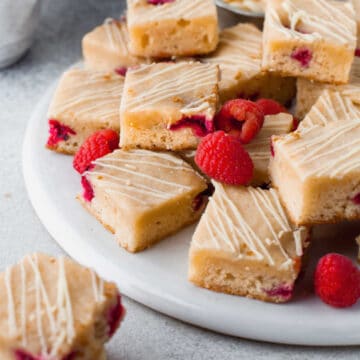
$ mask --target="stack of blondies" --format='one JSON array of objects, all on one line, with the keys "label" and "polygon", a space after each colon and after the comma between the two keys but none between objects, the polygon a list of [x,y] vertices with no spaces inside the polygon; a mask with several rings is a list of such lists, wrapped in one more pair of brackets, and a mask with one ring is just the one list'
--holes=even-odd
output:
[{"label": "stack of blondies", "polygon": [[[81,171],[84,193],[77,196],[85,208],[113,233],[121,246],[132,252],[141,251],[200,219],[191,242],[189,254],[189,280],[197,285],[214,290],[274,302],[285,302],[291,298],[305,252],[311,242],[310,230],[313,225],[360,219],[360,60],[357,56],[357,26],[360,22],[360,1],[314,0],[267,0],[263,31],[247,22],[219,31],[216,6],[212,0],[127,0],[127,12],[122,18],[106,20],[82,39],[84,66],[71,69],[63,74],[49,109],[49,149],[72,155],[80,151],[90,137],[100,131],[110,130],[119,135],[119,148],[96,159]],[[198,160],[198,148],[220,130],[233,136],[244,131],[245,123],[236,122],[252,115],[238,104],[257,104],[259,99],[278,104],[278,111],[264,111],[261,125],[250,141],[243,142],[242,147],[252,160],[252,178],[244,183],[226,182],[205,172]],[[218,114],[225,108],[230,110],[229,128],[219,128]],[[295,118],[287,109],[296,100]],[[215,159],[209,151],[207,162],[214,166]],[[89,147],[101,146],[100,141]]]}]

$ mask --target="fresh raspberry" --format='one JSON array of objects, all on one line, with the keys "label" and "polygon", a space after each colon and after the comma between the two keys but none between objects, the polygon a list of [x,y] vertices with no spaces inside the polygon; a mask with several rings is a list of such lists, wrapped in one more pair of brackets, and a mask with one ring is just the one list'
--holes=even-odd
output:
[{"label": "fresh raspberry", "polygon": [[271,99],[263,98],[260,99],[255,102],[262,111],[264,115],[264,116],[269,115],[275,115],[281,113],[289,113],[289,111],[282,105],[276,101]]},{"label": "fresh raspberry", "polygon": [[48,122],[49,126],[49,135],[47,143],[47,146],[52,147],[54,147],[57,143],[61,141],[65,141],[69,139],[70,135],[76,135],[76,133],[74,130],[67,126],[62,124],[58,121],[54,119],[50,119]]},{"label": "fresh raspberry", "polygon": [[356,303],[360,295],[360,272],[350,259],[339,254],[334,253],[330,253],[320,259],[317,265],[314,276],[315,290],[319,297],[326,303],[335,307],[349,307]]},{"label": "fresh raspberry", "polygon": [[356,57],[360,57],[360,48],[357,48],[355,51],[355,55]]},{"label": "fresh raspberry", "polygon": [[102,157],[109,153],[118,148],[119,141],[119,137],[118,133],[112,130],[100,130],[89,136],[81,146],[75,155],[73,162],[73,167],[81,174],[87,170],[91,169],[91,163],[98,158]]},{"label": "fresh raspberry", "polygon": [[251,101],[242,99],[235,99],[227,102],[223,105],[220,111],[215,118],[215,126],[216,130],[222,130],[240,139],[243,144],[249,143],[257,134],[262,128],[264,120],[264,114],[257,104]]},{"label": "fresh raspberry", "polygon": [[250,156],[244,148],[239,138],[227,134],[223,131],[218,131],[204,137],[200,143],[196,152],[195,161],[199,168],[208,176],[216,180],[227,184],[238,185],[246,184],[252,179],[254,166]]},{"label": "fresh raspberry", "polygon": [[309,67],[311,61],[313,57],[313,55],[311,51],[309,49],[305,48],[298,48],[293,51],[291,55],[291,58],[299,62],[300,62],[301,66],[305,68]]}]

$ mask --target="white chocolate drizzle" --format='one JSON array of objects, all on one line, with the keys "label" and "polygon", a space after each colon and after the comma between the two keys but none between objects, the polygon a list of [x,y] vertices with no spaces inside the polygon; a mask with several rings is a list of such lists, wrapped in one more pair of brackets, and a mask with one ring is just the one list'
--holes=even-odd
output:
[{"label": "white chocolate drizzle", "polygon": [[[275,28],[288,38],[299,38],[310,42],[318,40],[325,39],[339,44],[343,44],[355,49],[356,41],[356,30],[355,13],[353,5],[351,1],[346,1],[342,2],[334,0],[281,0],[278,10],[274,5],[278,3],[269,0],[266,15],[270,25]],[[284,26],[284,22],[289,24],[289,28]]]},{"label": "white chocolate drizzle", "polygon": [[[40,262],[38,254],[26,256],[17,266],[7,268],[4,274],[4,279],[6,294],[2,294],[7,298],[7,309],[8,315],[7,319],[9,332],[9,336],[18,339],[20,343],[19,345],[26,349],[30,341],[34,341],[34,338],[29,338],[27,329],[34,325],[41,350],[40,356],[49,359],[56,359],[62,347],[66,344],[70,345],[75,336],[75,329],[73,307],[68,278],[69,274],[66,273],[66,265],[65,260],[62,256],[57,262],[57,279],[51,284],[45,282],[43,273],[47,271]],[[93,271],[89,270],[91,273],[91,279],[89,278],[89,284],[82,284],[83,287],[91,286],[90,280],[95,284],[99,283],[94,290],[94,299],[96,303],[104,300],[104,289],[102,280],[97,280],[97,276]],[[54,287],[56,290],[54,302],[50,300],[49,285]],[[20,277],[20,281],[16,285],[18,289],[14,289],[13,279],[16,273]],[[34,304],[34,309],[29,308],[29,304]],[[18,304],[19,308],[15,308],[15,303]]]},{"label": "white chocolate drizzle", "polygon": [[[213,118],[217,101],[217,95],[214,90],[218,83],[218,69],[215,65],[190,62],[179,62],[181,63],[141,65],[139,68],[129,70],[125,82],[124,96],[127,100],[121,102],[121,112],[137,112],[155,108],[161,106],[165,108],[168,106],[175,108],[179,108],[180,112],[187,115],[196,114],[204,114],[210,121]],[[137,92],[137,88],[141,89],[141,92]],[[130,94],[134,92],[134,97]]]},{"label": "white chocolate drizzle", "polygon": [[55,118],[62,117],[66,114],[73,117],[78,120],[80,117],[84,116],[105,122],[111,122],[115,119],[119,119],[119,112],[120,100],[123,89],[123,79],[118,76],[101,72],[96,72],[79,69],[73,69],[65,73],[59,86],[49,110],[49,118]]},{"label": "white chocolate drizzle", "polygon": [[217,50],[210,56],[203,59],[204,62],[218,64],[221,71],[220,89],[221,89],[239,81],[251,78],[261,73],[262,35],[261,31],[251,24],[239,24],[235,26],[224,30],[220,34],[220,41]]},{"label": "white chocolate drizzle", "polygon": [[333,92],[325,90],[311,109],[299,126],[299,129],[302,129],[316,125],[320,125],[324,126],[334,121],[354,121],[358,120],[360,123],[360,108],[354,104],[349,97],[343,96],[338,92]]},{"label": "white chocolate drizzle", "polygon": [[[137,149],[128,151],[118,150],[108,155],[93,162],[96,168],[85,173],[96,186],[100,186],[106,193],[116,194],[129,199],[140,205],[149,206],[160,201],[165,201],[185,192],[190,191],[193,187],[184,183],[182,177],[187,173],[197,177],[201,177],[186,162],[179,158],[168,153],[155,152]],[[119,206],[123,206],[120,200]]]},{"label": "white chocolate drizzle", "polygon": [[[194,236],[193,241],[193,245],[201,248],[213,248],[231,253],[238,258],[243,258],[261,261],[265,261],[271,266],[276,266],[280,268],[285,268],[293,264],[293,255],[291,256],[283,245],[282,240],[284,234],[292,234],[294,242],[293,248],[297,256],[302,256],[302,245],[298,240],[302,241],[302,233],[305,229],[303,228],[295,229],[290,225],[277,193],[274,189],[266,190],[249,187],[239,189],[250,195],[250,202],[247,196],[248,205],[246,210],[250,213],[244,213],[244,209],[239,204],[240,199],[234,199],[229,193],[228,187],[214,181],[215,193],[211,199],[208,208],[201,221],[205,224],[208,234],[203,233],[201,237]],[[252,216],[259,217],[266,226],[267,232],[266,238],[260,238],[257,229],[252,226],[249,220]],[[277,256],[272,256],[275,251]]]},{"label": "white chocolate drizzle", "polygon": [[129,36],[126,23],[124,22],[109,18],[104,21],[103,27],[105,31],[109,46],[112,50],[119,51],[122,55],[129,54],[128,44],[129,42]]},{"label": "white chocolate drizzle", "polygon": [[302,180],[312,177],[319,177],[340,178],[354,171],[360,171],[360,121],[333,121],[325,126],[317,125],[302,129],[294,133],[281,137],[275,139],[275,155],[279,146],[281,152],[286,153],[286,157],[291,159],[292,164],[296,164],[296,170]]}]

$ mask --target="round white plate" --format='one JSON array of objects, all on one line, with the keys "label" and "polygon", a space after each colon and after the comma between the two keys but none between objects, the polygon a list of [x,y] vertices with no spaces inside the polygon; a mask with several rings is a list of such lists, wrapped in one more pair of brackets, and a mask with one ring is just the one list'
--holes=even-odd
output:
[{"label": "round white plate", "polygon": [[[308,269],[308,280],[305,276],[298,286],[298,293],[293,301],[287,304],[277,305],[239,297],[222,294],[195,287],[187,281],[187,252],[194,227],[190,227],[178,234],[139,254],[131,254],[120,248],[109,233],[74,199],[80,188],[79,176],[72,168],[72,157],[54,153],[43,148],[47,137],[47,120],[46,113],[53,91],[53,86],[37,106],[29,122],[23,149],[23,167],[26,184],[31,201],[42,222],[61,247],[76,260],[85,265],[93,268],[102,276],[117,283],[124,294],[158,311],[193,324],[219,332],[236,336],[279,343],[313,345],[341,345],[360,344],[360,304],[349,309],[334,309],[325,305],[312,294],[311,285],[311,277],[312,269]],[[337,250],[355,256],[356,251],[352,238],[360,228],[357,223],[350,226],[325,227],[314,230],[316,241],[311,252],[315,259],[320,253]]]}]

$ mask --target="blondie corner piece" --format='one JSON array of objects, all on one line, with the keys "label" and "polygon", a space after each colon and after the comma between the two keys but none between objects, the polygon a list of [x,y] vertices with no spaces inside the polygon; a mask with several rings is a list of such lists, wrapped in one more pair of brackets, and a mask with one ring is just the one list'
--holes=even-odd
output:
[{"label": "blondie corner piece", "polygon": [[230,99],[239,97],[246,98],[272,98],[284,104],[288,103],[295,95],[295,78],[283,77],[279,75],[262,71],[261,67],[262,51],[262,32],[255,25],[247,23],[239,23],[241,24],[223,30],[220,34],[220,40],[216,51],[207,57],[201,59],[201,61],[219,65],[221,72],[221,80],[219,84],[219,91],[220,99],[222,103]]},{"label": "blondie corner piece", "polygon": [[191,56],[209,53],[215,49],[218,43],[218,23],[216,7],[214,1],[209,0],[127,0],[128,8],[127,19],[130,38],[130,49],[133,54],[144,57],[167,58],[174,56]]},{"label": "blondie corner piece", "polygon": [[360,57],[355,57],[351,70],[349,83],[344,85],[336,85],[321,83],[299,78],[297,81],[296,112],[296,116],[301,119],[305,117],[305,116],[310,110],[324,90],[336,91],[341,93],[342,95],[350,98],[355,104],[360,105]]},{"label": "blondie corner piece", "polygon": [[360,107],[354,104],[349,97],[343,96],[339,92],[335,92],[327,90],[324,90],[322,94],[306,116],[300,123],[298,129],[301,130],[316,125],[322,125],[324,126],[334,121],[360,121]]},{"label": "blondie corner piece", "polygon": [[296,228],[290,223],[281,204],[277,193],[274,189],[264,190],[259,188],[226,186],[215,182],[215,192],[196,230],[192,240],[190,249],[189,280],[199,286],[213,290],[257,299],[272,302],[287,302],[293,294],[294,284],[300,271],[303,252],[309,242],[309,233],[306,227]]},{"label": "blondie corner piece", "polygon": [[128,48],[129,38],[126,21],[124,20],[110,19],[106,19],[104,23],[85,35],[82,41],[82,50],[86,68],[94,70],[110,71],[114,71],[123,76],[126,72],[127,68],[135,66],[149,61],[148,59],[135,56],[130,53]]},{"label": "blondie corner piece", "polygon": [[282,136],[276,136],[272,138],[273,157],[271,158],[269,170],[273,186],[278,189],[282,202],[286,208],[292,221],[299,225],[310,225],[360,219],[360,121],[333,121],[325,125],[316,125]]},{"label": "blondie corner piece", "polygon": [[120,109],[121,125],[120,143],[122,148],[126,149],[133,148],[141,148],[155,150],[182,150],[195,149],[201,138],[214,130],[213,118],[216,112],[218,101],[218,90],[219,68],[215,65],[192,62],[181,62],[179,63],[162,63],[147,65],[128,71],[125,81],[124,90]]},{"label": "blondie corner piece", "polygon": [[120,245],[129,251],[134,252],[143,250],[166,237],[195,222],[200,216],[206,204],[206,195],[207,185],[204,179],[197,173],[184,160],[170,153],[153,152],[145,150],[118,150],[95,161],[93,169],[86,174],[83,180],[84,194],[78,197],[84,205],[103,225],[114,233]]},{"label": "blondie corner piece", "polygon": [[322,0],[269,0],[266,8],[264,28],[263,66],[265,70],[278,72],[284,75],[307,78],[323,82],[336,83],[347,83],[355,53],[357,28],[355,18],[355,13],[352,1]]},{"label": "blondie corner piece", "polygon": [[69,360],[106,360],[104,344],[110,339],[117,329],[125,313],[118,290],[115,284],[104,281],[91,270],[82,266],[67,258],[62,257],[56,258],[46,255],[37,253],[25,257],[16,265],[10,267],[0,274],[0,286],[2,297],[0,308],[0,360],[44,360],[48,359]]},{"label": "blondie corner piece", "polygon": [[98,130],[107,129],[111,129],[117,132],[120,132],[120,123],[119,110],[124,81],[123,77],[119,76],[114,73],[101,72],[97,72],[81,69],[73,69],[64,73],[58,85],[48,111],[49,133],[47,144],[48,149],[67,154],[75,154],[78,149],[86,138]]}]

